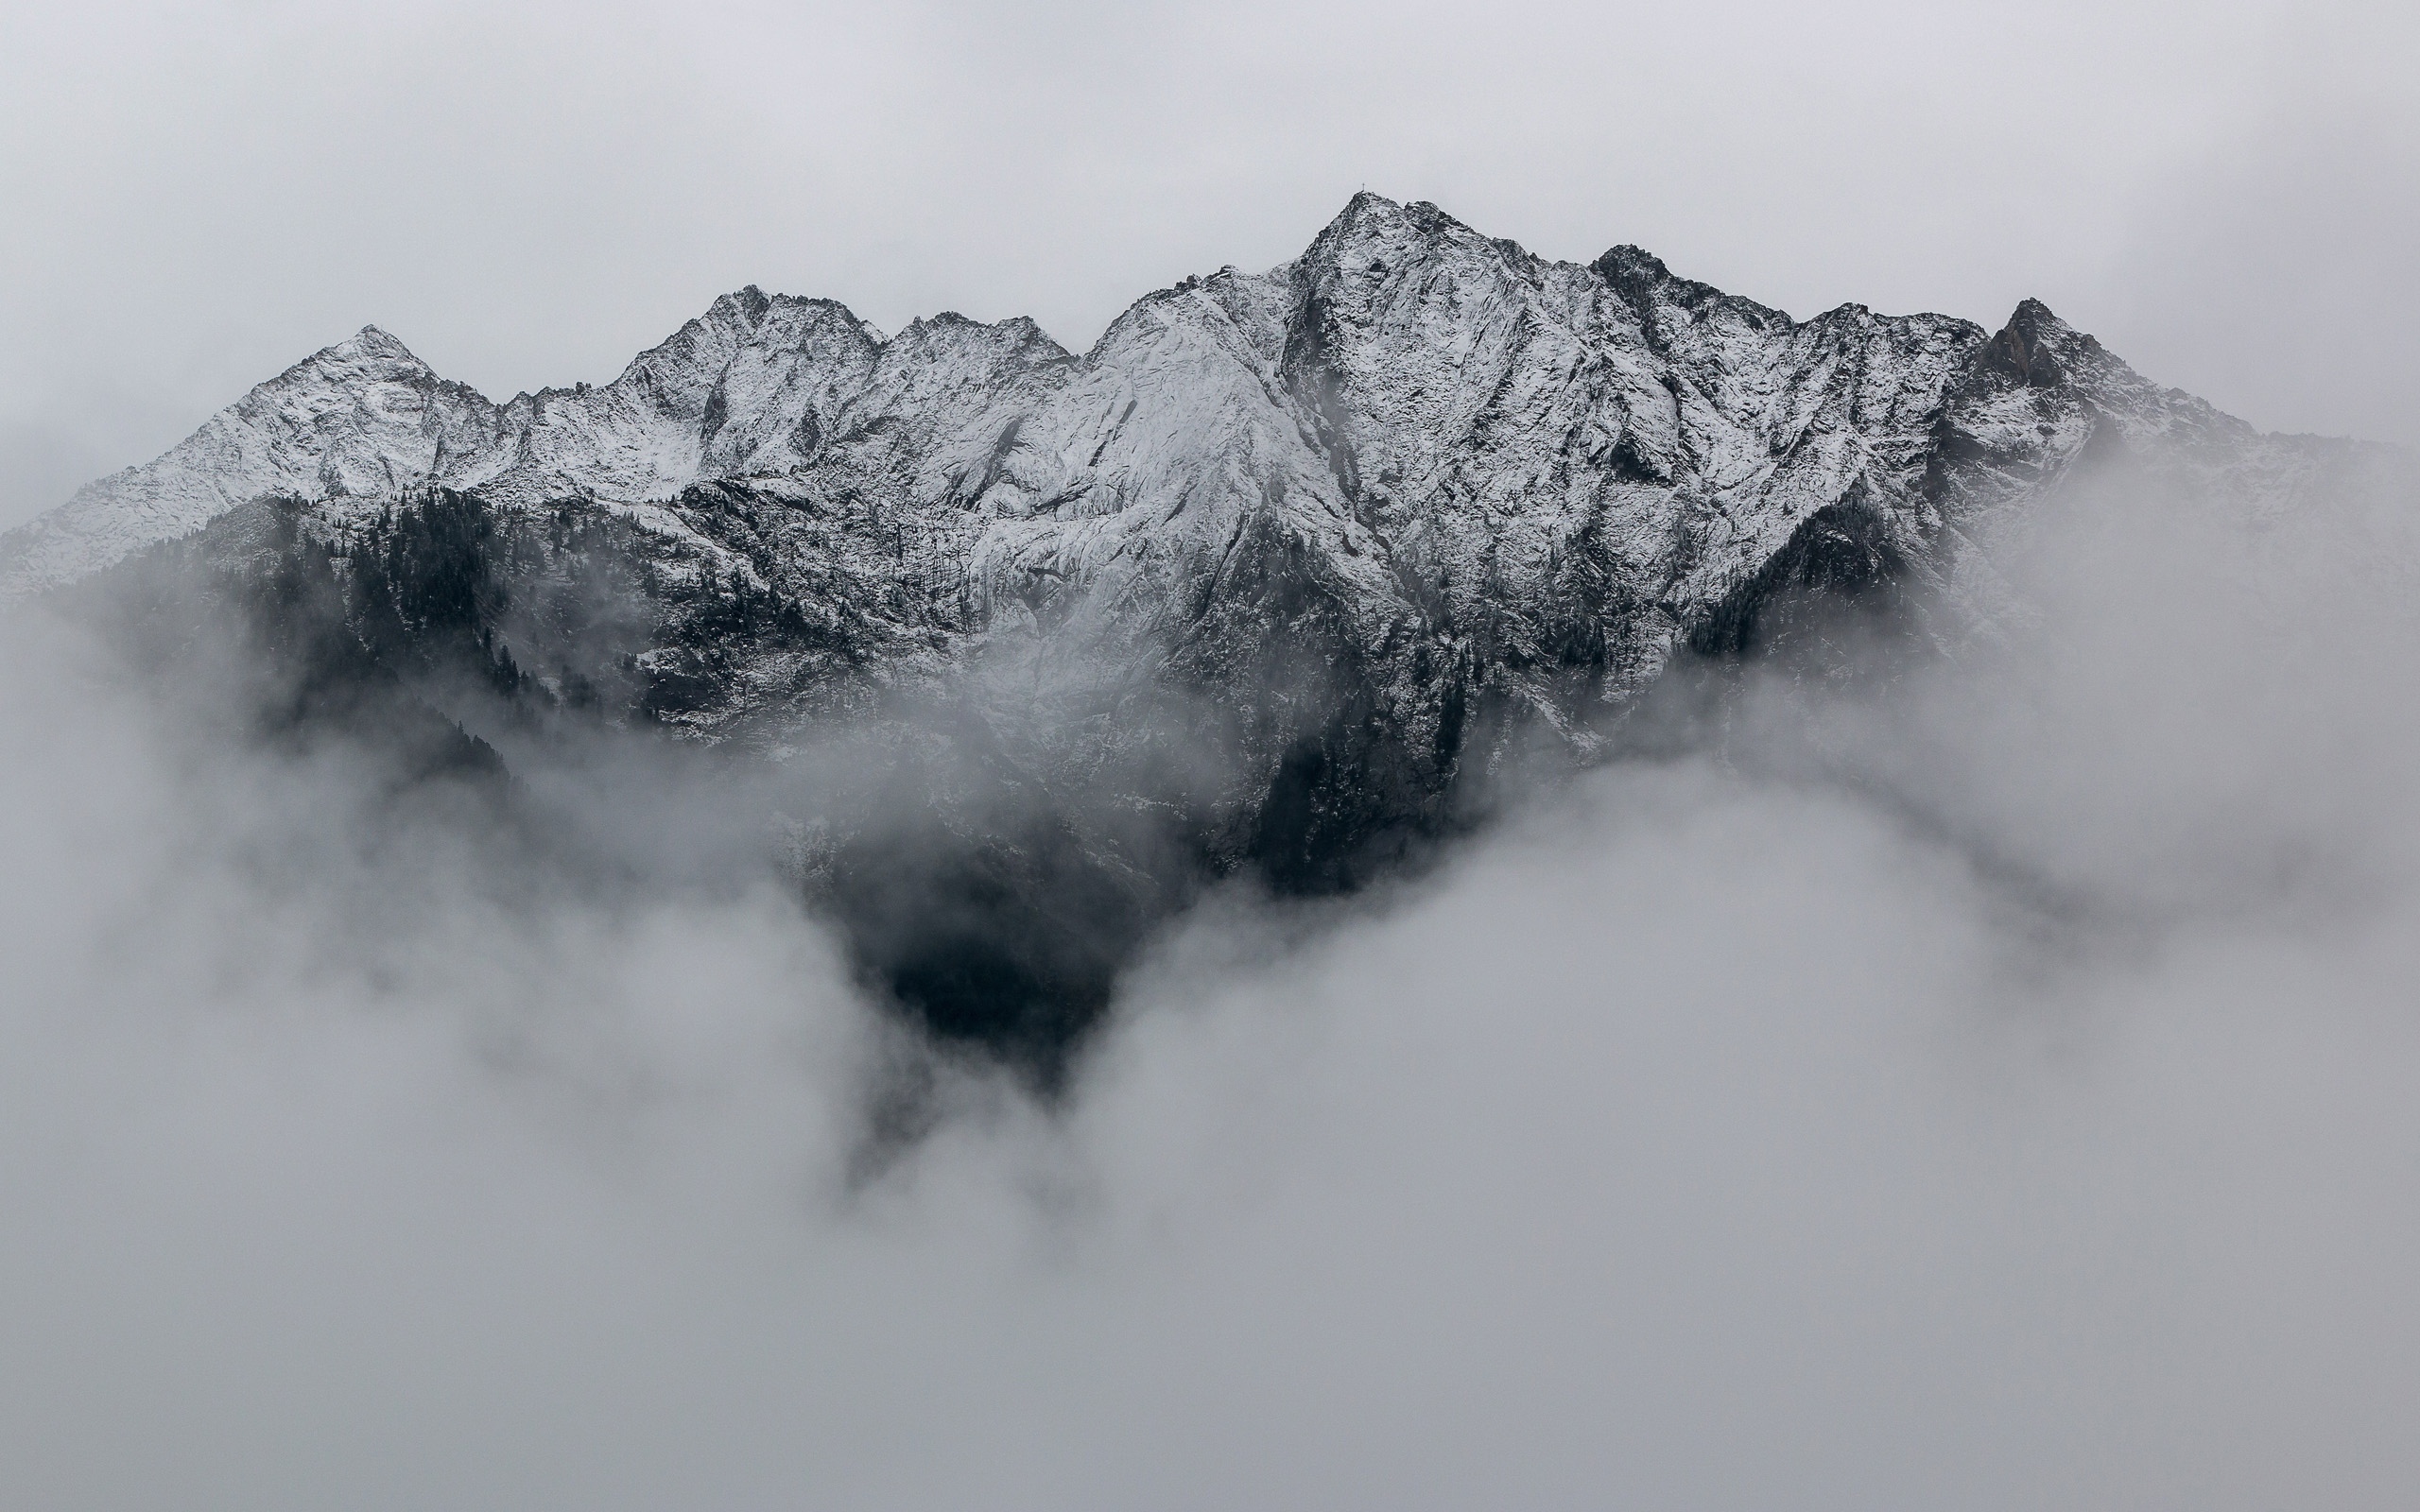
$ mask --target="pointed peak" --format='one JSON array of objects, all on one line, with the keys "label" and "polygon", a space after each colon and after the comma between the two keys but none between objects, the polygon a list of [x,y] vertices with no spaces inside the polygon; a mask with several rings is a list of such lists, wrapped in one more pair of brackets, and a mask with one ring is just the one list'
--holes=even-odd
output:
[{"label": "pointed peak", "polygon": [[2004,329],[2027,332],[2070,332],[2071,328],[2037,298],[2028,297],[2018,302]]},{"label": "pointed peak", "polygon": [[418,361],[417,357],[402,341],[375,324],[367,324],[351,337],[326,350],[333,353],[366,355],[404,360]]},{"label": "pointed peak", "polygon": [[1988,341],[1980,357],[1985,366],[2030,387],[2048,387],[2066,382],[2078,359],[2098,351],[2098,341],[2076,331],[2038,299],[2028,297],[2020,301],[2003,327]]},{"label": "pointed peak", "polygon": [[1365,189],[1355,194],[1345,206],[1325,224],[1315,237],[1305,254],[1306,258],[1316,257],[1323,249],[1332,249],[1371,234],[1375,228],[1392,225],[1401,218],[1402,205]]},{"label": "pointed peak", "polygon": [[393,335],[375,325],[366,325],[349,337],[321,349],[288,368],[285,376],[309,371],[325,371],[332,367],[341,369],[367,362],[401,363],[426,371],[428,366]]},{"label": "pointed peak", "polygon": [[752,329],[762,321],[773,301],[752,283],[740,289],[719,296],[709,308],[709,316],[735,319]]},{"label": "pointed peak", "polygon": [[2096,337],[2070,325],[2038,299],[2028,298],[2020,301],[2004,326],[1987,341],[1981,357],[1984,364],[2032,387],[2049,387],[2087,373],[2105,379],[2120,376],[2129,381],[2141,381],[2121,361],[2106,351]]},{"label": "pointed peak", "polygon": [[1322,229],[1303,256],[1290,266],[1315,266],[1369,260],[1393,266],[1402,257],[1427,257],[1448,248],[1489,249],[1506,256],[1526,256],[1514,243],[1490,240],[1428,201],[1397,202],[1365,190],[1356,195],[1346,207]]},{"label": "pointed peak", "polygon": [[1478,233],[1430,200],[1397,201],[1365,189],[1357,193],[1329,223],[1322,235],[1367,227],[1409,228],[1427,236],[1457,232],[1476,237]]},{"label": "pointed peak", "polygon": [[1636,284],[1660,284],[1673,280],[1668,267],[1659,257],[1635,245],[1622,244],[1610,249],[1600,256],[1593,266],[1599,274],[1618,286]]}]

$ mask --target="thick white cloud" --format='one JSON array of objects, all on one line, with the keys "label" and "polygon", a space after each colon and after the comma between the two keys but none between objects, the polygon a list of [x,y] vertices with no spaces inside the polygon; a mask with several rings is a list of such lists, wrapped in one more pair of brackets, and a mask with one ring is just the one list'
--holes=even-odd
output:
[{"label": "thick white cloud", "polygon": [[356,773],[223,749],[78,679],[59,647],[9,642],[0,902],[0,1448],[13,1496],[37,1507],[1506,1505],[2400,1507],[2420,1468],[2408,1409],[2420,1390],[2420,1220],[2408,1198],[2420,1156],[2420,813],[2409,787],[2413,666],[2408,515],[2330,509],[2249,530],[2197,505],[2082,498],[2004,564],[2050,613],[2007,644],[1858,697],[1776,687],[1749,704],[1727,759],[1617,768],[1537,805],[1431,878],[1316,919],[1229,898],[1186,923],[1127,987],[1117,1026],[1067,1108],[1046,1116],[973,1071],[945,1072],[939,1129],[871,1185],[847,1179],[873,1074],[903,1053],[856,1002],[825,937],[770,885],[670,860],[646,886],[562,890],[487,867],[443,826],[349,846]]}]

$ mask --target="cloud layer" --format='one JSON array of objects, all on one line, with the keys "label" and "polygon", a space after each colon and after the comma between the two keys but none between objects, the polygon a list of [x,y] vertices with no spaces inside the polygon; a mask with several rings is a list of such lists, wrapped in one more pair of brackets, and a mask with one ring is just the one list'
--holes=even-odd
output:
[{"label": "cloud layer", "polygon": [[[704,866],[645,803],[591,819],[631,860],[626,886],[550,884],[438,813],[404,825],[349,759],[266,755],[122,688],[69,637],[22,623],[9,631],[0,956],[11,963],[0,1040],[0,1441],[15,1495],[39,1507],[1598,1505],[2390,1507],[2414,1480],[2420,1146],[2420,807],[2411,791],[2410,504],[2346,501],[2263,523],[2128,489],[2077,493],[2000,559],[2041,617],[1876,687],[1749,689],[1715,751],[1612,769],[1547,793],[1427,879],[1315,915],[1232,895],[1193,915],[1126,985],[1117,1023],[1065,1108],[1046,1113],[980,1068],[934,1059],[865,1008],[826,936],[769,874]],[[871,1181],[858,1159],[870,1110],[897,1077],[918,1078],[946,1116]]]}]

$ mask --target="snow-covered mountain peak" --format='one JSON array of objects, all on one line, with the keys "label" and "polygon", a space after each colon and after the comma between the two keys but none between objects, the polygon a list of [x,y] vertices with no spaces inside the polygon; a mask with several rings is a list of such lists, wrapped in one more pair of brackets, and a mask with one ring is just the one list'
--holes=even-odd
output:
[{"label": "snow-covered mountain peak", "polygon": [[[0,540],[0,593],[60,582],[272,490],[310,499],[389,492],[426,478],[517,506],[571,498],[634,507],[666,504],[700,481],[756,480],[857,500],[898,490],[963,559],[1011,561],[1049,581],[1080,582],[1145,529],[1216,536],[1270,509],[1304,540],[1332,542],[1347,560],[1385,541],[1392,574],[1445,584],[1446,598],[1551,593],[1583,528],[1629,593],[1679,606],[1729,591],[1814,515],[1853,497],[1890,510],[1917,535],[2032,486],[2094,438],[2148,444],[2189,435],[2256,451],[2284,469],[2294,461],[2202,402],[2152,384],[2033,300],[1996,333],[1945,315],[1884,316],[1850,303],[1806,320],[1674,273],[1651,251],[1620,244],[1586,265],[1547,260],[1467,226],[1435,205],[1362,191],[1325,225],[1300,257],[1259,275],[1226,267],[1139,299],[1079,358],[1025,318],[985,323],[942,311],[886,335],[839,303],[745,287],[723,294],[605,385],[545,389],[498,404],[437,376],[393,335],[371,325],[260,386],[161,458],[86,487],[66,507]],[[982,519],[1024,522],[980,552],[967,536]],[[1637,666],[1651,671],[1662,653],[1642,642]]]},{"label": "snow-covered mountain peak", "polygon": [[311,498],[387,493],[443,472],[448,458],[482,451],[491,439],[493,406],[469,388],[442,381],[398,339],[374,325],[313,354],[254,388],[160,458],[88,484],[62,507],[0,539],[0,593],[26,591],[88,574],[151,541],[187,534],[238,505],[269,492]]},{"label": "snow-covered mountain peak", "polygon": [[[324,571],[331,628],[401,667],[481,669],[513,699],[792,758],[846,721],[901,777],[881,803],[841,805],[800,861],[907,1003],[1046,1056],[1105,999],[1118,958],[1201,876],[1251,865],[1280,888],[1339,886],[1384,870],[1412,836],[1459,824],[1483,774],[1547,749],[1586,760],[1631,737],[1640,698],[1675,662],[1760,654],[1828,676],[1858,656],[1841,616],[1869,615],[1877,633],[1953,646],[2026,612],[1993,570],[2001,542],[2059,514],[2042,505],[2100,458],[2273,521],[2335,490],[2352,445],[2269,436],[2140,374],[2033,300],[1994,332],[1958,318],[1841,305],[1805,319],[1676,274],[1645,249],[1618,245],[1587,265],[1541,258],[1425,204],[1363,193],[1277,268],[1191,277],[1138,299],[1078,358],[1028,320],[929,315],[886,337],[840,304],[745,287],[720,296],[610,382],[487,402],[371,327],[264,383],[160,459],[87,487],[63,509],[0,541],[0,587],[58,583],[276,491],[306,501],[276,539],[258,509],[198,542],[216,585],[258,569],[263,540],[291,541],[286,566]],[[935,958],[894,926],[969,897],[1003,899],[975,956],[954,933]],[[1106,917],[1117,948],[1097,958],[1063,949]]]},{"label": "snow-covered mountain peak", "polygon": [[373,359],[419,363],[420,359],[398,338],[375,324],[367,324],[352,336],[323,351],[318,355],[343,360]]},{"label": "snow-covered mountain peak", "polygon": [[1400,203],[1363,190],[1324,228],[1295,266],[1327,279],[1386,278],[1412,268],[1467,262],[1512,266],[1536,261],[1515,243],[1490,239],[1427,201]]},{"label": "snow-covered mountain peak", "polygon": [[2036,298],[2023,299],[2000,330],[1987,342],[1982,358],[1989,366],[2034,387],[2052,387],[2067,380],[2071,374],[2112,362],[2095,338],[2075,330]]},{"label": "snow-covered mountain peak", "polygon": [[399,339],[376,325],[365,325],[355,334],[312,353],[270,380],[255,387],[238,405],[268,395],[294,396],[316,390],[359,391],[381,383],[437,381],[434,371]]}]

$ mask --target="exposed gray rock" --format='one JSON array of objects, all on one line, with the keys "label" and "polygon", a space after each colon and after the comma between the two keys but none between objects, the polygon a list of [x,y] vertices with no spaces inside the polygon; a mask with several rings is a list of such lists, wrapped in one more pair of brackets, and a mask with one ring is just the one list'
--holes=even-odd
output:
[{"label": "exposed gray rock", "polygon": [[[970,844],[1001,828],[1000,792],[1058,795],[1026,813],[1080,814],[1074,851],[1165,883],[1168,868],[1140,857],[1164,839],[1212,871],[1251,863],[1282,886],[1349,885],[1410,835],[1449,825],[1476,773],[1529,744],[1587,760],[1677,656],[1730,656],[1791,640],[1808,601],[1863,600],[1949,645],[2026,610],[1993,576],[1991,543],[2023,533],[2032,501],[2094,455],[2120,455],[2239,511],[2282,516],[2375,455],[2355,443],[2264,435],[2190,396],[2156,387],[2031,300],[1996,333],[1945,315],[1884,316],[1852,304],[1805,320],[1685,279],[1630,246],[1583,266],[1544,261],[1423,205],[1360,195],[1290,265],[1187,280],[1137,301],[1080,357],[1022,318],[987,326],[947,313],[885,336],[836,303],[740,290],[606,384],[492,402],[436,374],[374,327],[266,383],[158,460],[90,485],[60,510],[0,540],[0,588],[19,593],[70,581],[269,493],[302,501],[301,529],[329,544],[353,576],[392,546],[393,508],[436,488],[474,492],[502,522],[479,630],[557,691],[576,685],[686,736],[786,760],[844,713],[875,727],[927,796],[928,819]],[[1030,824],[1009,847],[1028,859],[1067,851]]]}]

